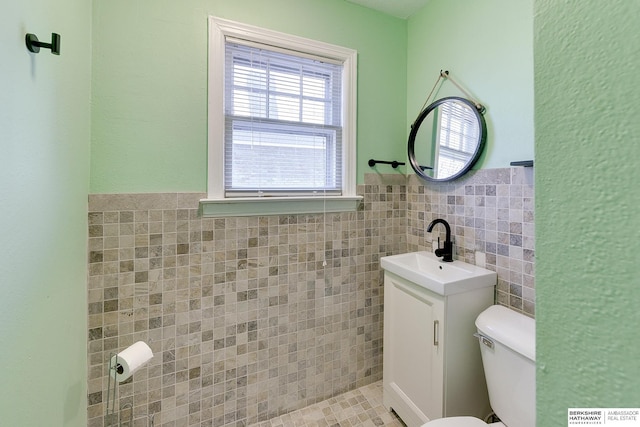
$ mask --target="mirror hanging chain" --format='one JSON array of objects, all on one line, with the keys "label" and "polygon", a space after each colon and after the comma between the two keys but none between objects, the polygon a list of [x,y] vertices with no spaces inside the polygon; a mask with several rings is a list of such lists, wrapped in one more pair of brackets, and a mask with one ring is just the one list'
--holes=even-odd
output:
[{"label": "mirror hanging chain", "polygon": [[459,84],[449,75],[449,71],[445,71],[441,70],[437,79],[434,85],[420,110],[420,114],[424,110],[432,96],[437,86],[441,79],[445,79],[449,80],[472,101],[476,108],[480,113],[480,114],[484,114],[485,110],[486,110],[484,106],[478,102]]}]

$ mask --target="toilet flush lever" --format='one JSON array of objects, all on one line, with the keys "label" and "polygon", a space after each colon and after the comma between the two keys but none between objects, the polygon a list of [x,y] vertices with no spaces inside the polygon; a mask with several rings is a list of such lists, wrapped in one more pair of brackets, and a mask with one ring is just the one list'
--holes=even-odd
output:
[{"label": "toilet flush lever", "polygon": [[492,349],[494,348],[494,342],[489,338],[479,333],[474,333],[473,336],[479,339],[480,342],[488,347]]}]

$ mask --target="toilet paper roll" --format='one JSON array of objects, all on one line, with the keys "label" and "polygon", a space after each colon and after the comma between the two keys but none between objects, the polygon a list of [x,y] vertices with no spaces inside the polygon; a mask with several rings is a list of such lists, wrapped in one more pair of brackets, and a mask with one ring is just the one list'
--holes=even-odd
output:
[{"label": "toilet paper roll", "polygon": [[127,379],[139,368],[148,362],[153,356],[152,350],[150,348],[144,341],[138,341],[121,352],[111,358],[110,367],[115,368],[110,370],[110,374],[116,381],[121,382]]}]

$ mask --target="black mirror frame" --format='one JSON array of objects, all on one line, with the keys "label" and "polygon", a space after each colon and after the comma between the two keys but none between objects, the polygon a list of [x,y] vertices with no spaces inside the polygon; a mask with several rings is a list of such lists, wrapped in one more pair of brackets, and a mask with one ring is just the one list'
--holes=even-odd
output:
[{"label": "black mirror frame", "polygon": [[[436,182],[446,182],[455,180],[469,171],[479,158],[485,145],[486,139],[486,123],[483,115],[481,114],[484,110],[479,111],[477,106],[472,102],[467,99],[459,97],[445,97],[435,101],[425,108],[419,115],[411,126],[411,130],[408,141],[408,159],[412,168],[418,176],[427,181]],[[423,168],[418,162],[415,157],[415,139],[419,128],[421,124],[430,112],[445,102],[451,100],[460,102],[469,106],[474,113],[480,125],[479,134],[479,140],[476,145],[476,149],[471,158],[459,172],[449,177],[442,179],[437,179],[429,176],[424,173]]]}]

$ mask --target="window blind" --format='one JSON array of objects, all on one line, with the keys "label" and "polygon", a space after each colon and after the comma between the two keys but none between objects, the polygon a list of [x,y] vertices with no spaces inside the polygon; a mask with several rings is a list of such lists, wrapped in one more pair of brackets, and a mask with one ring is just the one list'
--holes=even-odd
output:
[{"label": "window blind", "polygon": [[246,43],[235,39],[227,39],[225,43],[225,115],[224,180],[226,197],[309,195],[341,195],[342,185],[342,65],[336,61],[250,42]]}]

